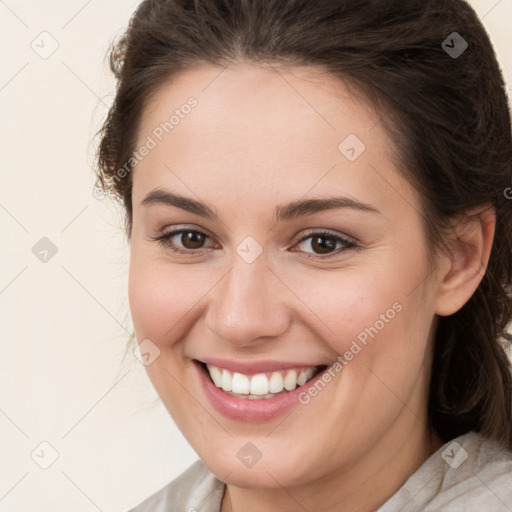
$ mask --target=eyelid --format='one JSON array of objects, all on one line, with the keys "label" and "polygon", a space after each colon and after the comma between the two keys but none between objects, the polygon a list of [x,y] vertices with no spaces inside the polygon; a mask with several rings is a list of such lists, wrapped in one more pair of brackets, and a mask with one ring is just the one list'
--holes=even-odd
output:
[{"label": "eyelid", "polygon": [[300,231],[294,238],[300,241],[309,236],[316,234],[324,234],[339,238],[344,240],[347,242],[359,243],[358,239],[352,236],[347,235],[331,229],[325,228],[308,228],[308,229]]},{"label": "eyelid", "polygon": [[[295,241],[292,248],[303,242],[314,235],[322,236],[323,235],[329,236],[335,239],[342,244],[342,247],[324,255],[312,253],[308,253],[304,251],[291,251],[296,252],[304,253],[306,258],[311,259],[325,260],[329,258],[333,258],[348,250],[358,248],[359,242],[354,237],[350,237],[329,229],[323,228],[310,228],[301,232],[293,238]],[[183,249],[173,246],[170,241],[174,237],[187,232],[194,232],[204,235],[211,240],[215,239],[202,228],[186,226],[175,226],[167,232],[164,229],[159,236],[149,238],[153,241],[157,241],[165,248],[175,253],[183,254],[189,256],[201,255],[210,248],[209,247],[194,249]]]},{"label": "eyelid", "polygon": [[336,245],[340,243],[341,247],[323,255],[301,251],[291,251],[294,252],[299,252],[304,255],[307,259],[326,260],[333,258],[339,257],[347,251],[359,248],[359,244],[353,237],[349,237],[332,230],[323,228],[310,228],[312,229],[305,230],[299,233],[296,238],[298,238],[297,242],[292,246],[295,247],[307,240],[315,235],[319,237],[326,236],[333,237],[336,241]]},{"label": "eyelid", "polygon": [[185,254],[191,256],[201,254],[209,247],[194,249],[182,249],[178,247],[171,247],[171,243],[170,240],[176,236],[184,233],[191,232],[200,233],[211,240],[215,239],[207,231],[202,228],[198,228],[185,225],[181,226],[174,226],[168,231],[164,228],[159,235],[150,237],[150,240],[159,242],[163,247],[177,253]]}]

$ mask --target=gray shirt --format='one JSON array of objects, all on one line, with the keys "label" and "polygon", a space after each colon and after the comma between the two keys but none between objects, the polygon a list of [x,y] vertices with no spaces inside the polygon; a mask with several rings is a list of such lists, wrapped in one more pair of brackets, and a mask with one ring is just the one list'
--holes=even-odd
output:
[{"label": "gray shirt", "polygon": [[[471,431],[445,444],[427,460],[423,464],[388,501],[375,512],[512,512],[512,452],[504,449],[495,442]],[[225,485],[208,470],[201,461],[197,461],[173,481],[128,512],[220,512]]]}]

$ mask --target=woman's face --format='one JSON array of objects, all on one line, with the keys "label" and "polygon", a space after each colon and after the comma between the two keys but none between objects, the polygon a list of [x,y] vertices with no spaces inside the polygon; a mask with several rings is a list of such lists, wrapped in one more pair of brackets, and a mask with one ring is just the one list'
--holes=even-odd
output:
[{"label": "woman's face", "polygon": [[[364,466],[367,477],[402,460],[403,445],[418,443],[426,436],[426,401],[430,362],[431,325],[435,314],[436,276],[429,276],[418,195],[397,171],[391,160],[392,146],[375,112],[338,81],[312,68],[273,69],[244,63],[224,70],[208,66],[184,73],[161,89],[146,105],[138,138],[138,162],[134,170],[129,297],[137,338],[146,344],[148,376],[173,418],[206,465],[219,477],[237,486],[274,488],[301,485],[341,472],[348,474]],[[210,363],[217,387],[203,364]]]}]

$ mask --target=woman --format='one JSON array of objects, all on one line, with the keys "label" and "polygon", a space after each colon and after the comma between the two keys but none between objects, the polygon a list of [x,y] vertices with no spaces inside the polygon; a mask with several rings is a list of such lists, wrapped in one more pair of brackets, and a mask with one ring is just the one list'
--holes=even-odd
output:
[{"label": "woman", "polygon": [[512,150],[510,117],[503,81],[490,41],[472,9],[463,0],[361,0],[145,0],[110,56],[118,82],[116,97],[102,131],[99,153],[99,183],[124,203],[130,251],[129,297],[135,332],[149,377],[167,409],[201,459],[174,481],[132,511],[327,511],[512,510],[512,437],[510,365],[504,350],[505,329],[512,316],[512,207],[505,191],[511,186]]}]

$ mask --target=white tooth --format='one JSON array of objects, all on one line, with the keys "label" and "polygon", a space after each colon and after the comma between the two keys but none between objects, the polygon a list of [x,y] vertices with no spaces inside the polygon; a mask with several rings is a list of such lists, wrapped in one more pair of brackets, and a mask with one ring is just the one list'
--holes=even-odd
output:
[{"label": "white tooth", "polygon": [[281,372],[273,372],[270,379],[269,386],[269,392],[272,393],[278,393],[282,391],[283,391],[283,380]]},{"label": "white tooth", "polygon": [[250,385],[249,378],[245,375],[234,372],[232,382],[232,387],[231,391],[235,393],[242,394],[249,394]]},{"label": "white tooth", "polygon": [[223,369],[222,373],[222,377],[221,386],[224,391],[232,391],[232,377],[231,372],[225,369]]},{"label": "white tooth", "polygon": [[207,368],[212,380],[216,386],[221,388],[225,391],[240,395],[252,395],[247,397],[251,399],[260,398],[271,398],[274,394],[282,392],[284,388],[288,391],[294,390],[297,386],[301,386],[311,379],[316,372],[316,367],[302,368],[297,375],[297,370],[292,369],[287,371],[283,380],[283,371],[272,372],[270,379],[267,379],[266,374],[257,374],[251,377],[240,373],[230,371],[208,364]]},{"label": "white tooth", "polygon": [[256,374],[251,378],[250,385],[250,393],[257,395],[265,395],[269,393],[269,383],[267,378],[265,374]]},{"label": "white tooth", "polygon": [[289,370],[283,382],[284,388],[288,390],[289,391],[293,390],[296,388],[297,380],[297,374],[296,370]]},{"label": "white tooth", "polygon": [[222,381],[222,374],[220,369],[216,367],[209,364],[207,364],[207,367],[211,377],[216,387],[221,387]]},{"label": "white tooth", "polygon": [[306,383],[307,379],[307,373],[305,369],[302,369],[298,377],[297,378],[297,385],[300,386],[304,385]]},{"label": "white tooth", "polygon": [[311,367],[306,370],[306,381],[310,380],[312,378],[316,371],[316,369],[315,367]]}]

